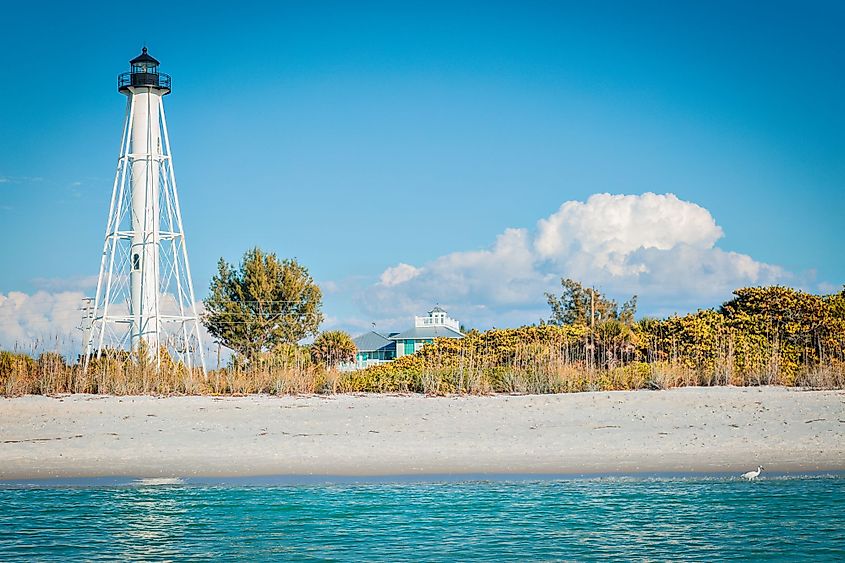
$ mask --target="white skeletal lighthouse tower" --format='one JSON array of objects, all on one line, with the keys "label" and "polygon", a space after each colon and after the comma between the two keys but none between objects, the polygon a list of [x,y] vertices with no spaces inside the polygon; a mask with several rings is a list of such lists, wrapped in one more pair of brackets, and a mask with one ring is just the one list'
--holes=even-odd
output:
[{"label": "white skeletal lighthouse tower", "polygon": [[127,96],[124,129],[113,189],[94,306],[85,332],[84,359],[86,367],[92,356],[99,357],[107,349],[145,350],[160,363],[162,347],[190,367],[204,364],[198,321],[162,98],[171,92],[171,77],[158,71],[159,62],[148,54],[145,46],[140,55],[130,61],[131,70],[118,76],[118,90]]}]

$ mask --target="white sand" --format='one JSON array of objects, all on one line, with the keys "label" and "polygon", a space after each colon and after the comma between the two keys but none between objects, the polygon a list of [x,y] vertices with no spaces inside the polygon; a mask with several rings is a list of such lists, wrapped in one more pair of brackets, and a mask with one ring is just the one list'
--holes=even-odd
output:
[{"label": "white sand", "polygon": [[466,473],[600,473],[745,471],[761,464],[771,471],[845,470],[845,393],[790,390],[781,388],[694,388],[665,391],[608,392],[561,395],[427,398],[420,396],[243,397],[239,398],[187,397],[159,398],[76,395],[59,398],[35,397],[0,399],[0,479],[111,476],[162,477],[274,475],[394,475]]}]

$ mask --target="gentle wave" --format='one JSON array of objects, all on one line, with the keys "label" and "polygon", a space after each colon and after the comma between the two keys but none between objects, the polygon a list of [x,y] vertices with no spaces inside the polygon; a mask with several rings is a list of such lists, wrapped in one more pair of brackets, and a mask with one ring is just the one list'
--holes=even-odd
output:
[{"label": "gentle wave", "polygon": [[131,485],[140,486],[154,486],[177,485],[185,485],[186,481],[181,478],[141,478],[132,482]]}]

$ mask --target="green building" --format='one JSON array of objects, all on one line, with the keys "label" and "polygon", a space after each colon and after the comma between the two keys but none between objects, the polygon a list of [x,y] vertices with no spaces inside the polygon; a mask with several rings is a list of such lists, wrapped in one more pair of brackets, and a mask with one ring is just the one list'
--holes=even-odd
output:
[{"label": "green building", "polygon": [[343,366],[347,369],[361,369],[395,359],[395,343],[388,337],[374,331],[371,331],[352,339],[357,349],[354,364],[354,365]]},{"label": "green building", "polygon": [[415,327],[387,337],[395,343],[395,357],[413,354],[426,344],[431,342],[436,338],[463,338],[464,334],[460,330],[460,324],[457,320],[450,318],[445,310],[437,306],[424,317],[415,316]]},{"label": "green building", "polygon": [[464,334],[460,331],[460,324],[457,320],[450,318],[445,310],[437,306],[424,317],[416,316],[414,327],[403,332],[383,334],[373,331],[368,332],[353,339],[357,349],[354,362],[345,363],[340,366],[342,370],[356,370],[391,361],[399,357],[412,354],[422,348],[425,344],[430,343],[436,338],[463,338]]}]

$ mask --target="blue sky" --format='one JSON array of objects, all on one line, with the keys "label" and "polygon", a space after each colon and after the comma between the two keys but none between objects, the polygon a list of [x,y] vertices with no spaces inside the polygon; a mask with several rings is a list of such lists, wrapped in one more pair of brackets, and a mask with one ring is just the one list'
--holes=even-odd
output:
[{"label": "blue sky", "polygon": [[[698,3],[632,2],[212,3],[145,3],[143,14],[116,3],[6,3],[0,57],[7,83],[0,93],[0,235],[4,267],[0,271],[0,296],[39,301],[63,292],[93,292],[125,104],[114,83],[144,42],[173,77],[173,93],[165,99],[195,286],[203,297],[219,256],[235,262],[253,244],[302,261],[324,287],[329,324],[355,331],[373,321],[399,327],[437,300],[477,327],[532,322],[544,314],[543,293],[561,276],[578,276],[621,299],[639,292],[644,313],[663,314],[719,304],[736,284],[783,283],[829,292],[845,283],[845,262],[842,258],[845,174],[845,5],[838,2],[714,2]],[[619,226],[624,236],[599,230],[605,223]],[[621,196],[614,200],[589,199],[603,193]]]}]

